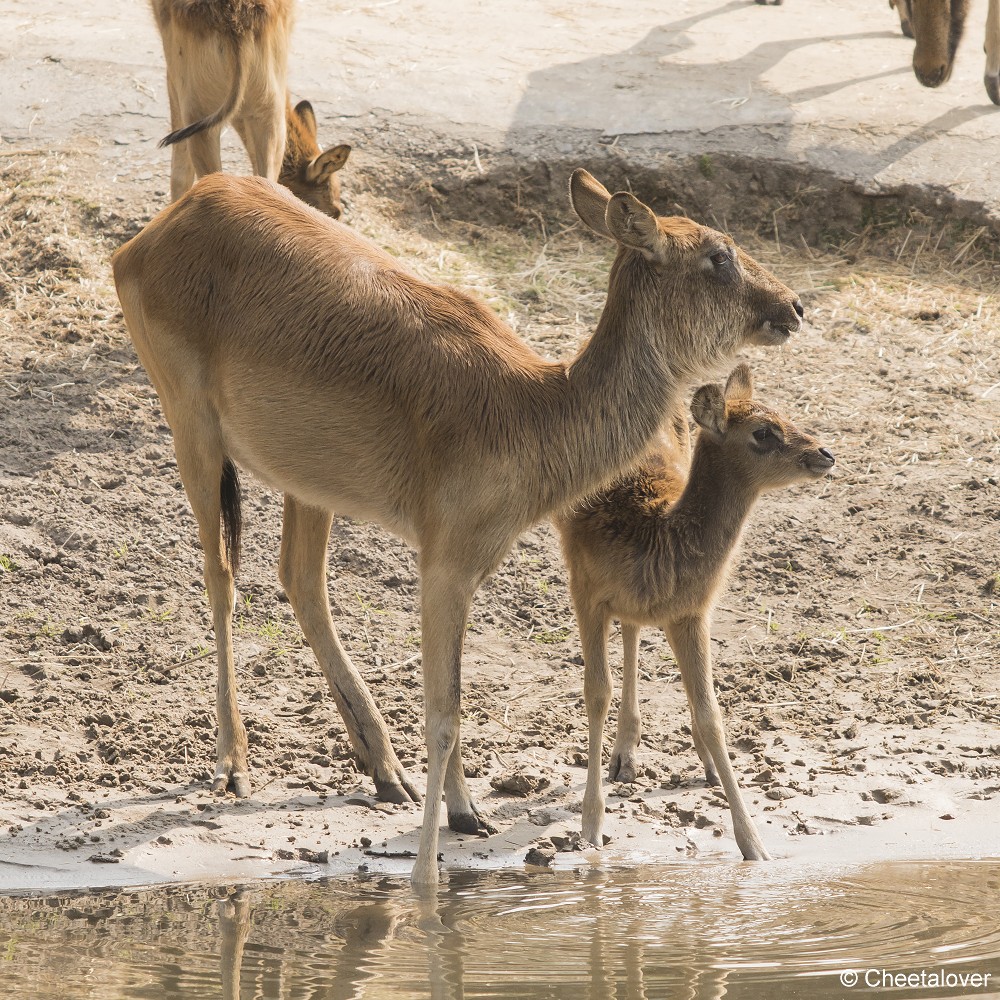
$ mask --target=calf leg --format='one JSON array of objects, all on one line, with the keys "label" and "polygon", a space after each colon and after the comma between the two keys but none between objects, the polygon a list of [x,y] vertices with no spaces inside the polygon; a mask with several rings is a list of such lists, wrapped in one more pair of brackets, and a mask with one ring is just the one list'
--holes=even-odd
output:
[{"label": "calf leg", "polygon": [[608,781],[634,782],[638,772],[636,753],[642,732],[637,690],[639,626],[623,622],[621,626],[623,645],[623,676],[621,697],[615,741],[612,751],[608,774]]},{"label": "calf leg", "polygon": [[692,714],[694,726],[702,743],[702,750],[710,756],[721,780],[732,814],[735,838],[746,860],[765,860],[769,859],[753,820],[748,811],[729,757],[721,711],[715,695],[712,677],[709,624],[707,618],[686,618],[666,624],[665,630],[677,658]]}]

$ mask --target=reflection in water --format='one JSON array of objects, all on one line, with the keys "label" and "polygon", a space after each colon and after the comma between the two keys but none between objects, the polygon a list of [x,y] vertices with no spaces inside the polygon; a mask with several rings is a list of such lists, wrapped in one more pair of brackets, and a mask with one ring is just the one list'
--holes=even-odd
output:
[{"label": "reflection in water", "polygon": [[229,890],[182,888],[0,899],[0,983],[8,1000],[223,997],[227,1000],[354,1000],[360,998],[546,997],[573,1000],[650,1000],[654,998],[843,998],[851,993],[839,981],[844,969],[991,974],[992,989],[892,990],[892,997],[992,996],[1000,989],[1000,862],[892,863],[852,870],[778,863],[768,865],[693,863],[621,870],[592,868],[550,873],[455,873],[436,896],[416,897],[403,879],[272,883]]}]

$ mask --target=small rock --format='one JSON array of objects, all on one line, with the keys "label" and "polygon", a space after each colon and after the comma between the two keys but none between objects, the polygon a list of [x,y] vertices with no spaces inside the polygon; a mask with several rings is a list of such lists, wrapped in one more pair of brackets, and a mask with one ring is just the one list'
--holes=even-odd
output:
[{"label": "small rock", "polygon": [[524,860],[525,864],[538,867],[549,867],[554,859],[556,852],[554,847],[548,847],[534,846],[529,849],[525,856]]},{"label": "small rock", "polygon": [[565,835],[552,834],[550,838],[552,844],[557,851],[562,852],[580,851],[587,848],[589,844],[583,840],[582,835],[576,831],[572,831]]},{"label": "small rock", "polygon": [[546,809],[537,809],[529,811],[528,815],[528,819],[531,824],[536,826],[543,827],[547,826],[553,823],[555,819],[551,812]]},{"label": "small rock", "polygon": [[329,864],[329,851],[316,851],[306,848],[299,848],[298,853],[299,859],[305,862],[315,864]]},{"label": "small rock", "polygon": [[886,804],[897,800],[901,797],[901,793],[897,790],[890,788],[880,788],[871,790],[870,798],[880,804]]},{"label": "small rock", "polygon": [[765,794],[767,798],[778,801],[784,800],[793,797],[797,794],[794,790],[781,785],[775,785],[767,790]]},{"label": "small rock", "polygon": [[550,783],[549,779],[533,771],[517,770],[504,773],[490,780],[491,787],[497,791],[508,794],[524,796],[537,792],[547,787]]}]

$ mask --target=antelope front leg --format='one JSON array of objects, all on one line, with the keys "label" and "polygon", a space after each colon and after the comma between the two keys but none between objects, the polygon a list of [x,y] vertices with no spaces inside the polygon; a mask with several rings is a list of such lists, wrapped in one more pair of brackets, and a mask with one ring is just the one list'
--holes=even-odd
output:
[{"label": "antelope front leg", "polygon": [[985,37],[986,66],[984,77],[984,83],[988,94],[993,104],[1000,105],[1000,0],[989,0]]},{"label": "antelope front leg", "polygon": [[[438,880],[437,848],[440,805],[452,756],[459,756],[456,752],[459,739],[461,695],[461,659],[464,636],[472,596],[476,585],[471,576],[448,566],[426,560],[421,568],[422,598],[422,655],[425,708],[425,733],[428,763],[425,808],[417,857],[411,876],[413,886],[434,886]],[[474,810],[466,787],[465,792],[468,807]]]},{"label": "antelope front leg", "polygon": [[369,690],[340,643],[331,618],[326,583],[327,544],[332,520],[330,512],[308,507],[286,493],[285,500],[279,575],[302,629],[320,664],[345,725],[349,739],[364,769],[372,776],[379,799],[390,802],[420,801],[419,793],[409,780],[392,747],[386,725],[376,706]]},{"label": "antelope front leg", "polygon": [[623,622],[621,628],[623,644],[623,673],[622,690],[615,741],[612,751],[608,774],[608,781],[634,782],[638,773],[636,753],[642,732],[637,690],[639,626]]},{"label": "antelope front leg", "polygon": [[602,833],[605,802],[602,784],[603,774],[602,762],[603,734],[611,699],[612,688],[610,671],[607,660],[608,619],[600,613],[589,610],[582,612],[578,609],[577,614],[585,664],[584,695],[588,719],[588,773],[582,813],[582,835],[585,840],[597,847],[603,846]]},{"label": "antelope front leg", "polygon": [[729,757],[721,711],[715,695],[712,677],[709,624],[707,618],[688,618],[666,624],[665,630],[677,658],[696,729],[706,751],[715,765],[729,804],[733,821],[735,838],[745,860],[769,860],[769,856],[746,806]]}]

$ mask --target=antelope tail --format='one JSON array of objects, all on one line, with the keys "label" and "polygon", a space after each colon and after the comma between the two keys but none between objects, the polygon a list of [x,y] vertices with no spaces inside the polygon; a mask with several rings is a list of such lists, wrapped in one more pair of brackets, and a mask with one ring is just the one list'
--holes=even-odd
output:
[{"label": "antelope tail", "polygon": [[253,45],[253,36],[247,34],[233,40],[232,54],[235,66],[235,74],[232,88],[223,105],[210,115],[174,131],[165,136],[157,145],[162,148],[185,140],[196,134],[225,122],[242,103],[248,82],[249,47]]}]

